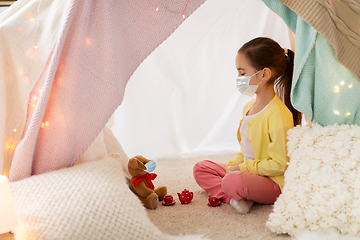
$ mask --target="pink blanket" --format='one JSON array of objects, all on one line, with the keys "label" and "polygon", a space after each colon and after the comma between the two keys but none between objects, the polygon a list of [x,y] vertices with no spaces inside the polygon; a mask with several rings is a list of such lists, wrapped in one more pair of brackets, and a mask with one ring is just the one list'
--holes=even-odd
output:
[{"label": "pink blanket", "polygon": [[35,85],[30,95],[27,121],[22,138],[16,149],[10,172],[10,180],[14,181],[38,174],[66,167],[72,166],[83,153],[106,124],[112,114],[122,101],[126,84],[133,73],[142,61],[180,25],[194,10],[206,0],[168,0],[164,1],[148,0],[73,0],[66,22],[63,27],[63,33],[58,41],[40,78]]}]

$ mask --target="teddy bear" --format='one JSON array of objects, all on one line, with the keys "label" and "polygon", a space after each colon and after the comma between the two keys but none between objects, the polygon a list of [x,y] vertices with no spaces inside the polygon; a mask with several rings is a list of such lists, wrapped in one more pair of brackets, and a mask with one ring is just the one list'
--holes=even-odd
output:
[{"label": "teddy bear", "polygon": [[137,155],[129,159],[128,166],[128,170],[132,178],[130,182],[130,187],[133,192],[137,195],[145,207],[151,209],[155,209],[158,205],[159,201],[163,201],[164,196],[167,194],[167,189],[164,185],[155,189],[154,184],[151,182],[158,176],[154,173],[146,172],[147,168],[145,165],[151,161],[141,155]]}]

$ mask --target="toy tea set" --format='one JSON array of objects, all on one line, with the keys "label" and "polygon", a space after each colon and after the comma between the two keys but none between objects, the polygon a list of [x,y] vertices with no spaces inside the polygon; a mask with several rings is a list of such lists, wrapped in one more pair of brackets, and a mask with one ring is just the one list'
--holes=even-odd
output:
[{"label": "toy tea set", "polygon": [[[167,188],[163,186],[155,188],[152,182],[157,176],[157,174],[151,172],[156,168],[156,164],[154,160],[149,160],[144,157],[138,154],[137,156],[130,158],[128,164],[128,170],[132,178],[130,184],[130,188],[138,197],[146,208],[155,209],[158,205],[160,200],[164,206],[170,206],[176,203],[172,195],[167,195]],[[181,193],[177,193],[179,199],[182,204],[188,204],[192,201],[193,197],[193,193],[186,189],[184,189]],[[218,206],[222,203],[218,198],[214,197],[209,197],[208,201],[208,206]]]},{"label": "toy tea set", "polygon": [[[190,203],[193,198],[193,192],[191,192],[186,189],[184,189],[181,193],[177,193],[179,199],[181,203],[182,204],[186,204]],[[175,204],[177,202],[174,200],[172,195],[168,195],[164,197],[164,201],[161,203],[165,206],[170,206]]]},{"label": "toy tea set", "polygon": [[[193,198],[193,192],[191,192],[186,189],[185,189],[181,192],[183,193],[177,193],[178,196],[181,203],[182,204],[186,204],[190,203]],[[166,195],[162,203],[165,206],[170,206],[175,204],[176,202],[174,199],[172,195]],[[212,206],[213,207],[221,205],[221,202],[219,198],[213,197],[209,197],[208,200],[208,206]]]}]

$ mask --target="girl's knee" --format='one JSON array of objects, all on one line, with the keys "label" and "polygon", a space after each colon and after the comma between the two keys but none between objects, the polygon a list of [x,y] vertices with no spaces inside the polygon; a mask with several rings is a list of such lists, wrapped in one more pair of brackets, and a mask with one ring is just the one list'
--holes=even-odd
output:
[{"label": "girl's knee", "polygon": [[194,165],[193,170],[194,173],[198,171],[202,171],[200,170],[204,169],[205,163],[206,160],[204,160],[199,162],[198,162]]},{"label": "girl's knee", "polygon": [[208,178],[214,178],[212,177],[218,178],[222,178],[226,173],[226,164],[224,163],[218,163],[208,160],[204,160],[195,164],[193,168],[193,176],[198,183],[198,179],[202,179],[204,181],[208,181]]},{"label": "girl's knee", "polygon": [[243,172],[239,171],[233,171],[225,175],[222,181],[222,189],[225,194],[230,197],[235,198],[235,200],[240,200],[238,199],[243,198],[247,195],[246,194],[243,190],[247,188],[246,187],[244,188],[243,174]]},{"label": "girl's knee", "polygon": [[232,191],[235,186],[239,186],[239,185],[241,182],[241,172],[239,171],[234,171],[227,173],[224,177],[222,181],[222,188],[224,192],[224,193]]},{"label": "girl's knee", "polygon": [[214,169],[210,166],[212,166],[213,162],[209,160],[204,160],[199,162],[197,162],[194,166],[193,168],[193,172],[196,172],[201,171],[199,172],[205,171],[209,169]]},{"label": "girl's knee", "polygon": [[197,176],[205,171],[206,167],[208,164],[207,165],[208,160],[205,160],[198,162],[194,165],[193,170],[193,175],[196,179]]}]

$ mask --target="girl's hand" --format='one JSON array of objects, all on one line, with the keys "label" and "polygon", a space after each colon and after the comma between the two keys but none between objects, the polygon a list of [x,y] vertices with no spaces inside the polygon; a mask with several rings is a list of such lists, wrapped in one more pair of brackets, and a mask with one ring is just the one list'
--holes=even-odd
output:
[{"label": "girl's hand", "polygon": [[236,166],[233,166],[227,169],[226,173],[230,172],[231,171],[240,171],[239,165],[234,165]]}]

